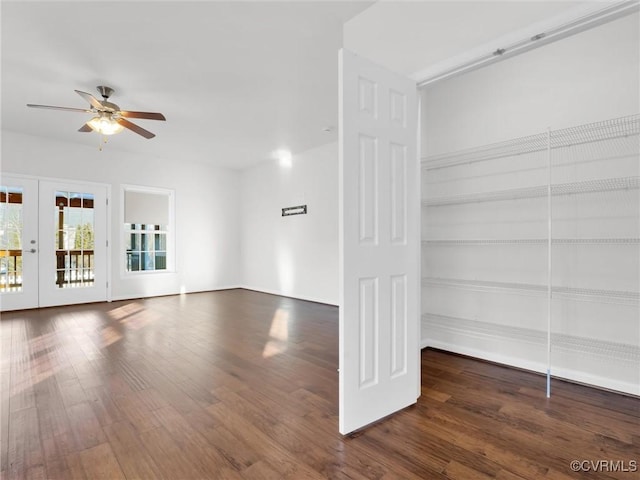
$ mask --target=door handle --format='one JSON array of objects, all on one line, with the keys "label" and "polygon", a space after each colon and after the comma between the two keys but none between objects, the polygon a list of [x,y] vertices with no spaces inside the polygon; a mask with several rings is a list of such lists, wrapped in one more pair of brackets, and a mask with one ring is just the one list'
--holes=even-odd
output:
[{"label": "door handle", "polygon": [[23,253],[35,253],[38,251],[34,248],[31,248],[31,249],[27,251],[28,250],[23,250]]}]

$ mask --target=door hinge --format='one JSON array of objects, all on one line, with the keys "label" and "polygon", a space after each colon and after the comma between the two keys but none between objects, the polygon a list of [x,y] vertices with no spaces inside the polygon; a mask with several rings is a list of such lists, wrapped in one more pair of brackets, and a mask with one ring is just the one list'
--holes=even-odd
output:
[{"label": "door hinge", "polygon": [[107,239],[106,241],[105,244],[106,242],[106,247],[109,247],[109,242]]},{"label": "door hinge", "polygon": [[108,197],[104,200],[106,200],[106,204],[108,207],[109,203],[109,198]]},{"label": "door hinge", "polygon": [[109,283],[107,280],[106,284],[106,288],[109,288]]}]

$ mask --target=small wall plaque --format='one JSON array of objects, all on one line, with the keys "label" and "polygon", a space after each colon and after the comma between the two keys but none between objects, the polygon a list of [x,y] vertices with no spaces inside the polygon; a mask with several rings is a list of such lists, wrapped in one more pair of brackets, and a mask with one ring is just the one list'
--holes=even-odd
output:
[{"label": "small wall plaque", "polygon": [[307,214],[307,205],[301,205],[297,206],[282,208],[282,216],[289,216],[294,215]]}]

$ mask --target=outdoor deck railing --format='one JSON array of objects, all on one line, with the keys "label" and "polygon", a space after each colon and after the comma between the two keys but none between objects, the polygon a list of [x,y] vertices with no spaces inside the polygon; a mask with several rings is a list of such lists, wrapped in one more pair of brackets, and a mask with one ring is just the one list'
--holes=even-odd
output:
[{"label": "outdoor deck railing", "polygon": [[[94,250],[77,250],[56,250],[56,279],[55,283],[61,288],[83,284],[89,284],[93,283],[94,277]],[[20,291],[23,283],[22,250],[0,250],[0,292],[11,292]]]}]

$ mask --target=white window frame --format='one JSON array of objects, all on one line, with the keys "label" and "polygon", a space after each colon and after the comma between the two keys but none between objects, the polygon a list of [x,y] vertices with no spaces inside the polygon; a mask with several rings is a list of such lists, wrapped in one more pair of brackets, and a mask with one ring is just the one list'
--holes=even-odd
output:
[{"label": "white window frame", "polygon": [[[118,254],[120,267],[121,277],[132,277],[142,275],[161,275],[171,273],[175,273],[176,269],[175,226],[175,191],[172,189],[126,184],[122,184],[120,190],[120,232],[121,246]],[[126,254],[127,236],[131,232],[125,229],[125,198],[127,192],[132,192],[159,195],[166,195],[168,202],[168,224],[165,231],[166,233],[166,269],[158,270],[146,270],[128,271],[126,268]]]}]

